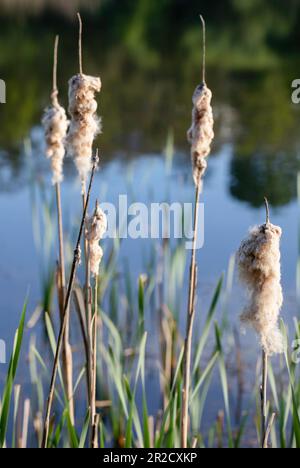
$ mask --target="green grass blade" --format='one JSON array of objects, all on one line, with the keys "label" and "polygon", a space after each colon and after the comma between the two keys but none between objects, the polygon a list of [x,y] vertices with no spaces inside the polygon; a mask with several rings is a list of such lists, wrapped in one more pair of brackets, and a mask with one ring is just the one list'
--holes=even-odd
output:
[{"label": "green grass blade", "polygon": [[219,351],[216,351],[210,360],[206,368],[199,379],[195,386],[190,398],[191,403],[192,401],[196,396],[201,386],[204,382],[207,377],[211,372],[213,369],[218,359],[219,355]]},{"label": "green grass blade", "polygon": [[4,388],[2,404],[0,416],[0,448],[2,448],[5,442],[10,406],[13,387],[13,383],[15,378],[20,355],[21,347],[23,338],[25,319],[27,307],[27,299],[24,304],[18,329],[15,337],[13,353],[10,361],[8,373],[6,383]]},{"label": "green grass blade", "polygon": [[199,366],[202,354],[208,339],[210,330],[212,323],[213,318],[216,311],[217,305],[219,300],[223,285],[224,275],[222,275],[219,281],[215,290],[211,304],[209,309],[204,327],[196,350],[194,363],[193,368],[193,375],[195,375],[197,371],[198,366]]},{"label": "green grass blade", "polygon": [[76,449],[80,448],[79,447],[79,442],[78,437],[76,433],[76,431],[71,421],[71,419],[70,414],[68,409],[65,409],[65,413],[66,417],[67,425],[68,432],[71,445],[71,448]]}]

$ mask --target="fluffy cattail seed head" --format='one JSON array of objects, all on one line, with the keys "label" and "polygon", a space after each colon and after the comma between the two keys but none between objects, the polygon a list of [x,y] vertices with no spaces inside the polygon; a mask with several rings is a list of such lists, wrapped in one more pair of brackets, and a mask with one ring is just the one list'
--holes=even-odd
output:
[{"label": "fluffy cattail seed head", "polygon": [[87,219],[86,228],[86,237],[88,241],[89,249],[89,255],[90,267],[92,276],[97,276],[99,272],[99,267],[103,256],[103,252],[101,247],[99,246],[99,242],[103,237],[107,229],[107,218],[105,214],[101,209],[98,203],[96,203],[95,211],[91,217]]},{"label": "fluffy cattail seed head", "polygon": [[267,355],[277,354],[283,352],[283,338],[278,325],[278,320],[283,301],[281,282],[280,253],[280,240],[282,232],[280,227],[268,223],[261,226],[255,227],[250,231],[248,238],[243,241],[238,252],[238,264],[241,281],[247,286],[249,293],[249,303],[245,308],[241,318],[242,322],[250,324],[260,336],[262,346]]},{"label": "fluffy cattail seed head", "polygon": [[212,93],[206,84],[202,84],[196,88],[193,98],[192,124],[187,134],[188,140],[191,145],[191,153],[193,173],[194,182],[196,186],[201,184],[204,175],[207,167],[206,157],[210,154],[212,141],[214,137],[214,133],[213,129],[214,123],[211,101],[212,97]]},{"label": "fluffy cattail seed head", "polygon": [[93,141],[96,135],[101,132],[101,119],[97,117],[96,113],[97,109],[97,102],[95,99],[95,93],[101,91],[101,82],[100,78],[89,76],[82,74],[78,74],[69,79],[69,112],[71,116],[71,121],[66,141],[67,147],[67,153],[74,158],[79,175],[83,184],[85,183],[91,169],[92,159],[92,151]]},{"label": "fluffy cattail seed head", "polygon": [[65,153],[64,144],[69,122],[68,122],[65,110],[59,103],[57,97],[57,91],[53,91],[51,98],[52,100],[52,105],[47,108],[44,112],[42,123],[45,132],[46,148],[46,155],[51,160],[52,176],[52,183],[54,184],[62,182],[63,178],[63,161]]}]

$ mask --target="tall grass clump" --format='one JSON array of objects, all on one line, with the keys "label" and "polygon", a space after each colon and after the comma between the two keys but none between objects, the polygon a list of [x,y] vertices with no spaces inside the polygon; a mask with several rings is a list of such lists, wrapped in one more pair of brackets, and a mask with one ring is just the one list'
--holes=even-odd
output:
[{"label": "tall grass clump", "polygon": [[202,83],[197,87],[193,96],[193,100],[192,125],[188,132],[188,140],[191,145],[191,152],[194,184],[195,183],[194,228],[191,264],[190,268],[189,291],[186,330],[184,349],[183,371],[184,377],[182,392],[181,436],[181,444],[183,448],[187,448],[188,430],[188,413],[191,364],[191,355],[193,326],[195,314],[196,291],[197,285],[197,265],[196,258],[198,227],[198,207],[202,186],[202,182],[207,166],[206,159],[210,152],[212,140],[214,136],[213,127],[213,117],[211,105],[212,94],[206,84],[205,67],[205,52],[206,48],[205,39],[205,22],[201,15],[203,30],[203,72]]}]

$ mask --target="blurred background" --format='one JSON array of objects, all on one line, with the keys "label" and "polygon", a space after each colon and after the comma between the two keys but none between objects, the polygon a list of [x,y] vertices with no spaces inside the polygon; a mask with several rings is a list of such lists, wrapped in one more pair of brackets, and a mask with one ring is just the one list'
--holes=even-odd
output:
[{"label": "blurred background", "polygon": [[[0,106],[0,247],[0,311],[5,317],[5,325],[0,332],[0,338],[5,338],[10,349],[13,333],[19,319],[20,306],[29,286],[32,311],[39,302],[43,288],[40,284],[40,257],[37,247],[37,225],[32,229],[35,211],[33,188],[37,183],[51,191],[49,165],[44,156],[43,135],[40,123],[42,111],[48,104],[51,87],[53,45],[55,33],[60,35],[58,78],[61,102],[67,107],[67,81],[78,71],[77,28],[76,12],[80,11],[84,22],[83,45],[83,67],[86,74],[101,76],[103,86],[99,99],[99,113],[103,119],[103,133],[97,141],[101,153],[102,171],[97,177],[96,194],[106,201],[116,201],[118,193],[131,193],[132,201],[193,201],[193,188],[186,132],[191,122],[192,96],[195,87],[201,81],[202,35],[199,13],[204,16],[207,24],[207,83],[212,90],[216,135],[204,189],[206,243],[200,254],[200,283],[201,307],[206,307],[220,273],[227,269],[229,259],[250,226],[264,221],[263,196],[267,196],[272,207],[272,220],[283,228],[282,252],[283,280],[285,295],[284,318],[289,322],[297,312],[298,205],[297,198],[297,180],[300,167],[300,107],[291,103],[292,81],[300,76],[300,2],[296,0],[196,0],[0,0],[0,78],[6,81],[8,102]],[[64,192],[66,226],[70,226],[71,212],[80,210],[78,183],[74,189],[76,175],[72,161],[66,161]],[[135,279],[146,270],[145,241],[128,242],[122,246],[122,255],[130,260],[130,269]],[[230,320],[238,326],[238,315],[243,304],[238,287],[234,282],[235,293],[228,304]]]}]

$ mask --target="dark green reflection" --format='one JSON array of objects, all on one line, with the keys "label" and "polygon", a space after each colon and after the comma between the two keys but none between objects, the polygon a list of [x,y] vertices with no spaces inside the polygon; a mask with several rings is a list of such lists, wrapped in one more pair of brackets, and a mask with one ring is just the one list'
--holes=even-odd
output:
[{"label": "dark green reflection", "polygon": [[299,130],[300,116],[296,106],[291,105],[291,89],[292,73],[287,69],[245,77],[241,76],[239,81],[236,85],[238,90],[235,96],[234,105],[239,111],[238,116],[239,131],[235,141],[234,154],[231,164],[231,176],[230,191],[233,196],[254,206],[261,206],[264,195],[268,197],[273,206],[279,206],[289,203],[296,194],[296,185],[297,173],[300,169],[299,156]]},{"label": "dark green reflection", "polygon": [[[291,82],[300,75],[298,43],[300,38],[300,3],[293,0],[225,0],[217,5],[209,0],[202,0],[201,11],[207,20],[207,40],[208,80],[213,91],[216,126],[215,153],[227,141],[234,146],[234,155],[231,166],[230,194],[255,206],[260,206],[263,195],[267,195],[273,205],[284,205],[294,197],[298,167],[300,108],[291,104]],[[169,128],[174,129],[176,147],[188,153],[186,134],[190,121],[192,93],[201,76],[201,31],[198,16],[200,3],[195,0],[133,0],[106,0],[101,2],[88,2],[89,9],[83,10],[84,26],[84,72],[102,76],[103,87],[99,100],[100,113],[103,117],[104,132],[97,142],[106,161],[119,156],[134,157],[146,152],[162,151]],[[65,10],[58,1],[51,10],[30,13],[31,0],[27,0],[21,9],[16,9],[14,2],[10,2],[10,14],[0,16],[0,77],[7,82],[7,104],[0,106],[0,191],[19,187],[24,176],[24,157],[20,149],[22,141],[39,122],[42,110],[48,103],[51,84],[52,51],[54,35],[60,33],[59,68],[60,99],[67,106],[67,80],[78,71],[77,54],[77,41],[76,2],[69,2],[70,6]]]}]

